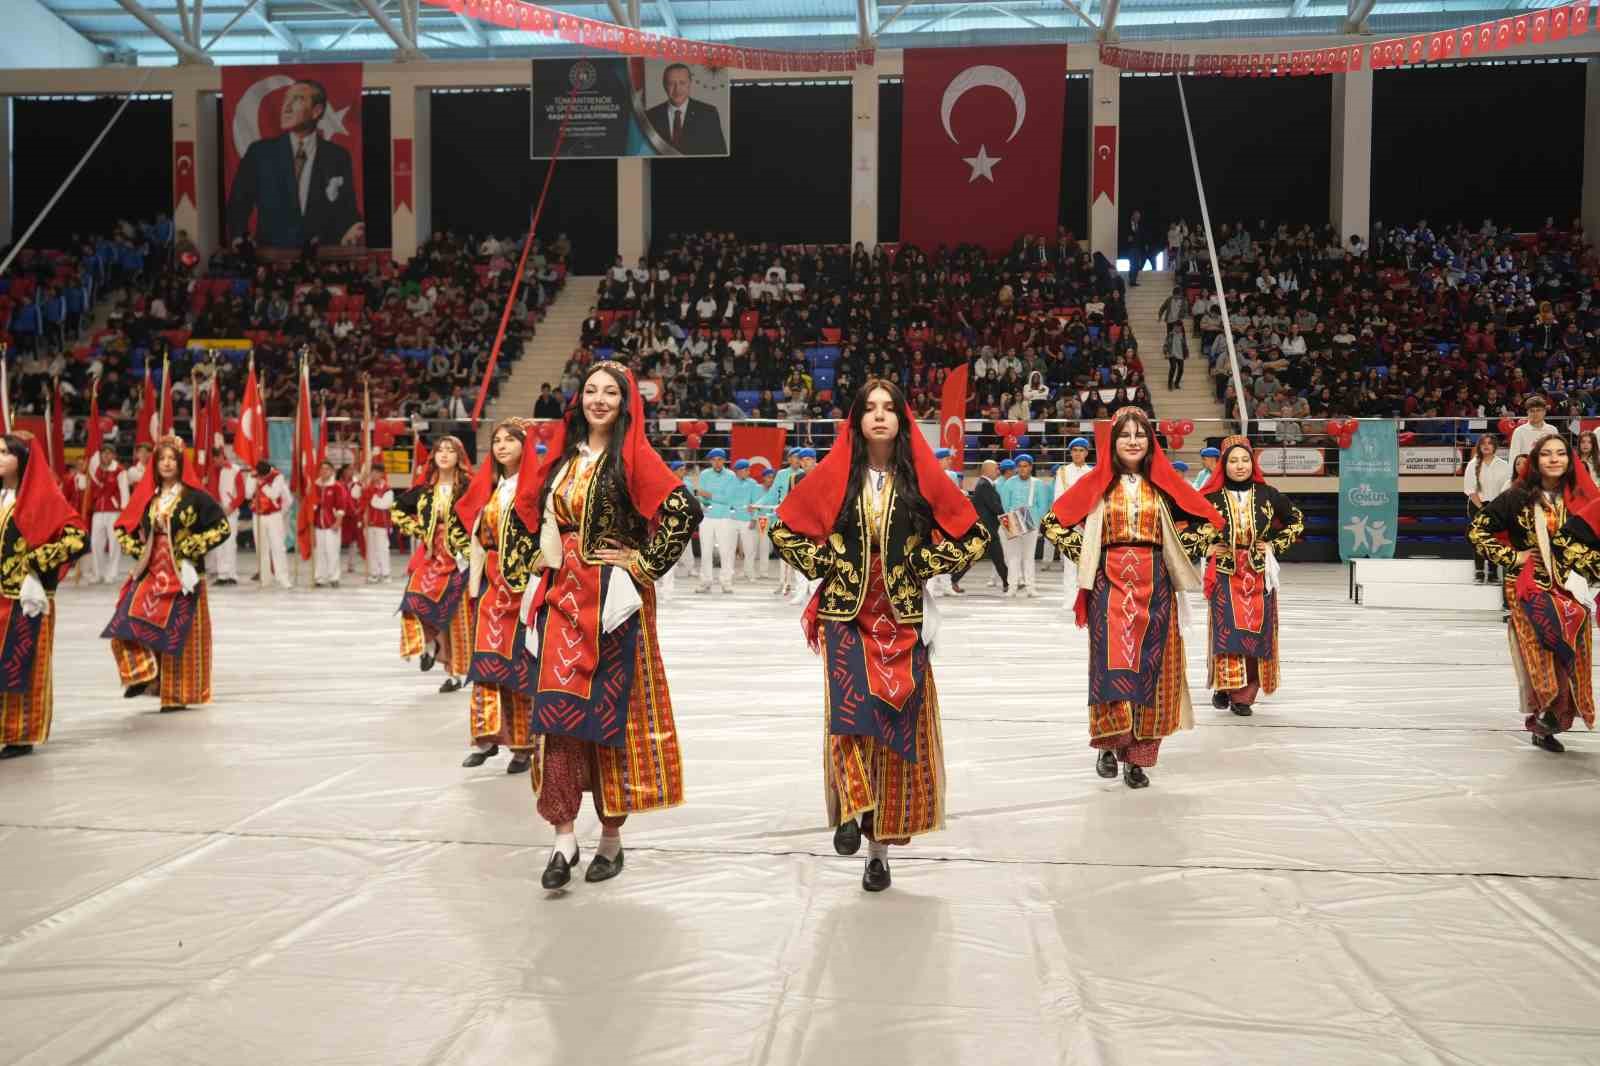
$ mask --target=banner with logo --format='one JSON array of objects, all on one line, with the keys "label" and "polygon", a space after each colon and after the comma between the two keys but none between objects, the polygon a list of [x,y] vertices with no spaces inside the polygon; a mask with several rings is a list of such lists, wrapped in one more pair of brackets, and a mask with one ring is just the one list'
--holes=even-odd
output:
[{"label": "banner with logo", "polygon": [[222,67],[222,92],[227,231],[230,238],[251,234],[260,247],[298,248],[315,239],[321,246],[366,246],[362,212],[364,180],[362,161],[362,64],[335,64]]},{"label": "banner with logo", "polygon": [[1263,474],[1274,476],[1317,476],[1324,474],[1324,458],[1322,449],[1310,447],[1294,447],[1264,446],[1257,451],[1257,458]]},{"label": "banner with logo", "polygon": [[731,80],[727,70],[694,66],[680,61],[589,56],[573,58],[532,61],[531,94],[530,159],[551,159],[560,136],[562,157],[614,158],[639,156],[663,158],[727,156],[730,149]]},{"label": "banner with logo", "polygon": [[976,244],[992,252],[1004,251],[1023,233],[1047,236],[1055,232],[1059,216],[1061,144],[1063,133],[1065,46],[907,49],[904,55],[904,119],[902,125],[902,239],[931,250],[939,245]]},{"label": "banner with logo", "polygon": [[1398,532],[1399,488],[1399,459],[1396,421],[1387,419],[1360,419],[1349,448],[1342,449],[1340,454],[1338,523],[1340,558],[1393,558]]},{"label": "banner with logo", "polygon": [[1406,446],[1399,449],[1399,473],[1403,475],[1458,475],[1462,470],[1465,459],[1461,449],[1446,445],[1434,446]]}]

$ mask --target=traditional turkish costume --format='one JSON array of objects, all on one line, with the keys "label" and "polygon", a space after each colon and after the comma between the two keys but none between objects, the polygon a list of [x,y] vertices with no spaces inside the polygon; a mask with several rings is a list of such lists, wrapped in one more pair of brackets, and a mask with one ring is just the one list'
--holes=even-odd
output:
[{"label": "traditional turkish costume", "polygon": [[[631,374],[612,363],[629,381],[630,426],[621,447],[627,498],[617,498],[606,491],[609,454],[591,452],[584,443],[566,455],[565,422],[557,423],[545,457],[526,447],[515,506],[524,529],[539,529],[539,549],[531,568],[539,574],[522,617],[533,662],[531,735],[534,743],[532,782],[539,814],[555,827],[575,820],[587,787],[603,826],[618,828],[629,814],[670,808],[683,802],[683,776],[669,690],[657,638],[655,582],[670,570],[687,546],[702,518],[700,505],[647,442],[641,397]],[[638,553],[628,570],[602,564],[595,553],[610,546]],[[600,880],[621,868],[620,853],[598,872],[603,856],[591,863],[588,880]],[[553,871],[557,862],[573,865],[558,851],[546,872],[546,887],[566,882]]]},{"label": "traditional turkish costume", "polygon": [[[401,603],[401,656],[407,660],[422,654],[424,670],[430,668],[434,659],[444,663],[450,676],[440,691],[454,691],[453,680],[466,677],[471,662],[471,608],[463,603],[467,582],[466,565],[470,549],[469,533],[456,516],[453,482],[440,479],[435,465],[424,483],[414,487],[397,499],[391,512],[394,525],[416,542],[407,570],[407,582]],[[457,441],[457,455],[467,454]]]},{"label": "traditional turkish costume", "polygon": [[[158,679],[163,710],[210,703],[212,693],[212,636],[204,574],[204,556],[227,537],[230,526],[220,504],[204,490],[203,483],[177,437],[161,441],[115,527],[123,550],[137,560],[122,588],[114,614],[101,636],[112,640],[111,646],[126,696],[137,696]],[[183,456],[180,480],[165,488],[158,487],[157,458],[162,444],[174,444]]]},{"label": "traditional turkish costume", "polygon": [[1116,777],[1118,761],[1130,788],[1149,784],[1143,769],[1156,765],[1162,738],[1194,726],[1179,615],[1186,593],[1200,588],[1200,580],[1179,542],[1178,523],[1222,525],[1216,510],[1174,470],[1151,430],[1149,476],[1120,473],[1111,434],[1112,420],[1096,423],[1096,453],[1102,460],[1055,503],[1041,526],[1044,534],[1077,567],[1078,587],[1075,614],[1079,626],[1089,628],[1089,745],[1103,753],[1096,767],[1102,777]]},{"label": "traditional turkish costume", "polygon": [[[1213,691],[1213,706],[1249,716],[1258,693],[1275,693],[1279,682],[1278,625],[1279,556],[1304,534],[1303,514],[1285,495],[1267,483],[1247,437],[1230,436],[1221,443],[1221,461],[1200,491],[1224,520],[1220,526],[1207,522],[1179,535],[1190,555],[1211,554],[1205,569],[1204,588],[1209,610],[1209,684]],[[1237,483],[1226,477],[1227,458],[1233,449],[1243,449],[1252,457],[1252,476]]]},{"label": "traditional turkish costume", "polygon": [[28,463],[15,493],[0,489],[0,745],[0,759],[25,755],[48,738],[53,712],[53,650],[56,616],[52,601],[60,576],[89,548],[84,519],[60,492],[41,447],[30,441]]},{"label": "traditional turkish costume", "polygon": [[914,836],[944,827],[945,778],[939,701],[929,656],[938,628],[933,600],[926,593],[927,582],[942,573],[958,577],[987,552],[988,534],[968,499],[941,468],[920,432],[910,433],[917,490],[930,509],[931,526],[920,533],[893,473],[868,472],[860,496],[847,500],[854,433],[843,434],[825,460],[792,488],[768,533],[783,560],[818,586],[802,618],[806,640],[823,660],[825,703],[824,783],[826,808],[839,853],[853,854],[863,833],[876,845],[862,883],[873,892],[889,885],[886,845],[907,843]]},{"label": "traditional turkish costume", "polygon": [[[1517,679],[1525,726],[1535,745],[1555,753],[1564,749],[1556,734],[1569,730],[1580,715],[1588,728],[1594,729],[1595,709],[1592,682],[1592,620],[1584,578],[1600,582],[1600,492],[1582,465],[1577,467],[1577,490],[1556,496],[1518,483],[1484,505],[1469,526],[1467,538],[1480,557],[1502,568],[1508,620],[1508,642]],[[1532,552],[1524,563],[1517,562],[1522,551]]]},{"label": "traditional turkish costume", "polygon": [[[467,677],[473,684],[470,706],[470,736],[476,748],[463,765],[478,766],[505,744],[514,754],[508,773],[527,771],[534,743],[531,732],[535,661],[525,648],[525,631],[519,614],[539,550],[538,536],[527,529],[514,506],[521,473],[502,478],[493,459],[485,459],[456,509],[457,518],[472,537],[467,595],[475,610],[471,663]],[[509,426],[525,434],[528,420],[508,419],[495,427],[495,432]],[[530,441],[524,454],[534,452]]]}]

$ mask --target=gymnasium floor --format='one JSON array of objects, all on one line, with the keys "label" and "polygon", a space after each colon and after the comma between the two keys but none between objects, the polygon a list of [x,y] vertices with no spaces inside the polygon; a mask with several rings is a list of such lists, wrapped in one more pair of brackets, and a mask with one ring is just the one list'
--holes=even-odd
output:
[{"label": "gymnasium floor", "polygon": [[[1247,720],[1208,708],[1202,629],[1187,631],[1198,728],[1169,740],[1145,792],[1096,778],[1085,729],[1086,640],[1051,598],[1001,602],[969,575],[970,596],[947,604],[938,672],[949,775],[947,830],[893,853],[894,889],[877,897],[860,891],[861,860],[833,856],[820,793],[820,668],[770,583],[707,597],[680,592],[662,611],[663,647],[685,752],[688,804],[629,822],[623,876],[551,897],[537,887],[551,835],[535,815],[527,777],[504,775],[505,756],[465,771],[467,693],[446,696],[396,654],[398,584],[320,592],[213,589],[217,701],[207,709],[161,716],[153,699],[123,701],[101,629],[112,607],[110,587],[64,588],[59,598],[55,735],[36,755],[0,767],[0,1063],[257,1064],[944,1064],[1600,1063],[1600,738],[1579,729],[1560,758],[1535,750],[1522,731],[1502,628],[1491,618],[1353,608],[1339,567],[1291,566],[1284,571],[1284,689]],[[586,858],[599,831],[587,809],[578,830]]]}]

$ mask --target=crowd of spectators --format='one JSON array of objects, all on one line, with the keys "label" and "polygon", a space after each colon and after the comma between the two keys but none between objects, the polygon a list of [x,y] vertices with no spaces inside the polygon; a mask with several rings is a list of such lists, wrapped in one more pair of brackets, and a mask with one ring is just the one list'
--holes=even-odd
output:
[{"label": "crowd of spectators", "polygon": [[[1288,419],[1340,417],[1493,418],[1521,415],[1523,398],[1542,391],[1555,411],[1576,416],[1600,414],[1600,304],[1593,293],[1600,265],[1577,223],[1562,231],[1550,220],[1535,234],[1514,234],[1487,220],[1476,230],[1460,223],[1437,229],[1424,220],[1410,226],[1376,224],[1370,242],[1323,228],[1234,224],[1218,229],[1216,240],[1233,335],[1252,417]],[[1204,236],[1174,229],[1168,238],[1176,249],[1181,295],[1215,379],[1216,394],[1232,411],[1235,394]]]},{"label": "crowd of spectators", "polygon": [[800,246],[741,241],[734,234],[672,235],[631,266],[618,256],[602,281],[560,388],[570,395],[587,363],[600,356],[618,359],[661,386],[650,413],[664,417],[836,418],[856,387],[871,376],[897,379],[919,417],[936,417],[945,378],[962,363],[971,366],[971,415],[994,418],[1092,418],[1104,413],[1103,391],[1153,410],[1124,301],[1124,283],[1106,260],[1085,253],[1065,230],[1051,237],[1024,236],[1000,254],[969,246],[930,252],[913,245]]},{"label": "crowd of spectators", "polygon": [[[91,384],[98,380],[100,411],[113,417],[131,417],[137,409],[146,364],[159,371],[164,355],[170,362],[175,399],[186,402],[193,378],[216,366],[225,417],[237,414],[247,366],[241,352],[222,348],[214,361],[205,347],[188,347],[190,339],[251,340],[269,418],[292,415],[297,392],[296,355],[308,352],[315,410],[358,419],[362,412],[362,381],[369,380],[375,417],[461,418],[469,416],[501,319],[524,238],[433,236],[406,265],[394,264],[386,254],[269,256],[240,239],[203,262],[181,231],[161,241],[163,219],[149,228],[121,227],[115,237],[74,240],[68,250],[23,254],[8,279],[0,279],[0,315],[19,354],[13,368],[12,402],[21,413],[43,413],[52,381],[59,377],[68,416],[86,415]],[[531,248],[503,344],[495,380],[503,379],[550,300],[563,285],[571,246],[564,235]],[[81,286],[84,311],[54,327],[51,290]],[[96,305],[108,305],[103,328],[88,329]]]}]

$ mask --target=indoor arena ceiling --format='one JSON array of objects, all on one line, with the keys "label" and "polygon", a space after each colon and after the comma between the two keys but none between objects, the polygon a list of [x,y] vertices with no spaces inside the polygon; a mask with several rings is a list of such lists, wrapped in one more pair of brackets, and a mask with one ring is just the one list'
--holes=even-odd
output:
[{"label": "indoor arena ceiling", "polygon": [[[866,39],[881,48],[1047,42],[1086,44],[1101,39],[1190,38],[1412,32],[1447,28],[1504,16],[1507,10],[1547,6],[1547,0],[1491,4],[1483,0],[1229,0],[908,0],[647,0],[603,0],[597,3],[548,5],[573,14],[622,23],[635,16],[642,29],[712,42],[811,49],[850,47]],[[270,63],[280,61],[393,59],[409,41],[423,57],[438,59],[501,58],[569,54],[573,47],[524,32],[501,29],[409,0],[41,0],[61,19],[119,61],[158,65],[177,62],[180,49],[222,63]]]}]

